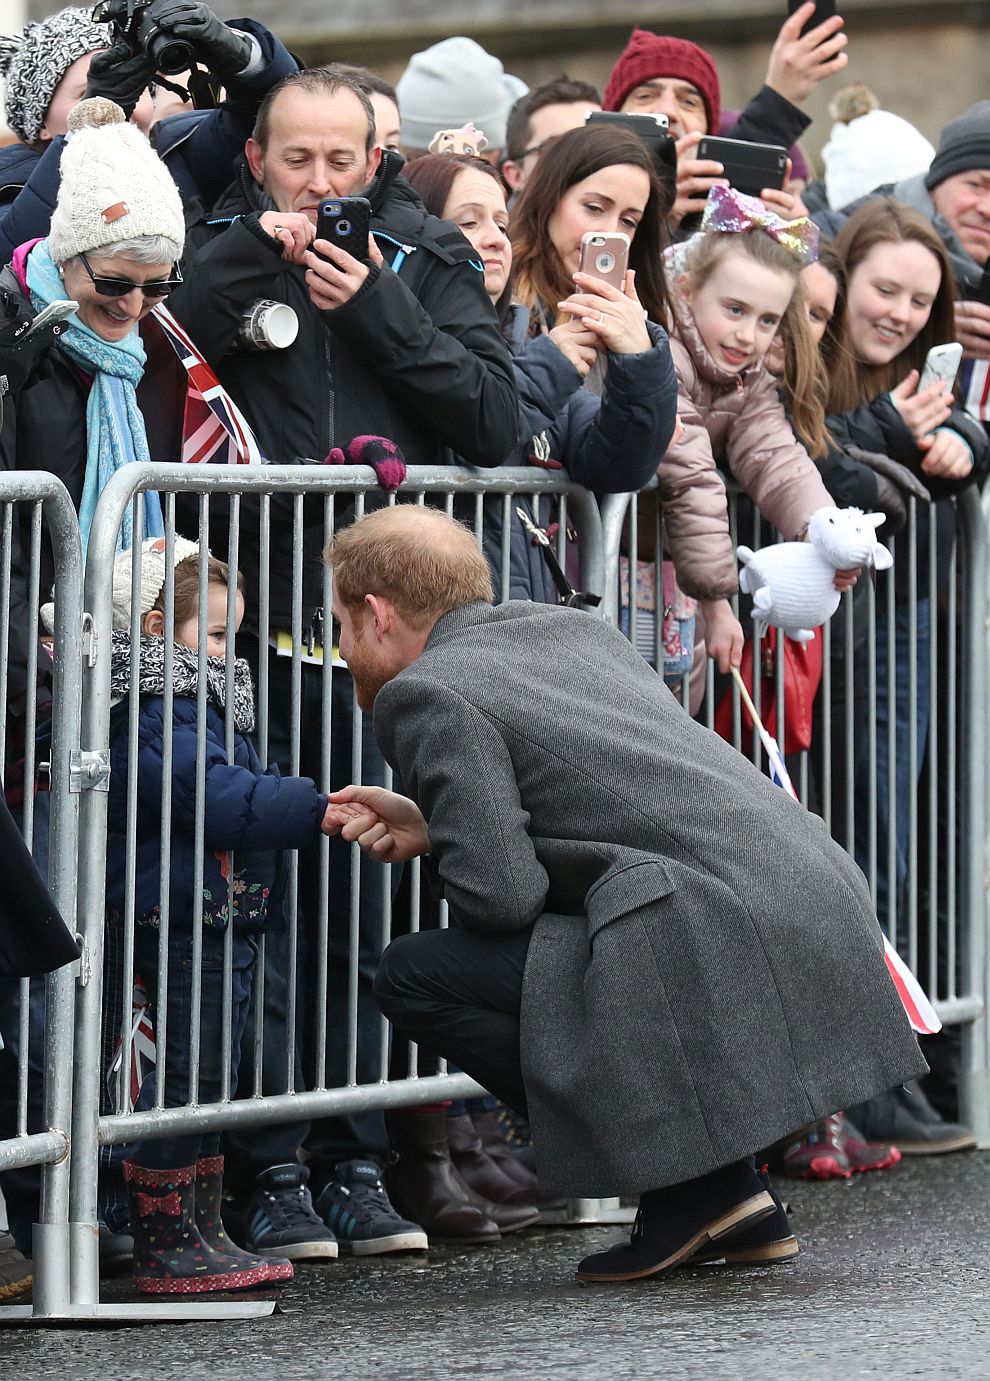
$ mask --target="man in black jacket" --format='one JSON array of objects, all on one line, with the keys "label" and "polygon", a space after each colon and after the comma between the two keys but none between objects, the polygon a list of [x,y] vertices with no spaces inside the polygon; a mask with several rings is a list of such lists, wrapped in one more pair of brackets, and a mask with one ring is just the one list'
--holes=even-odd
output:
[{"label": "man in black jacket", "polygon": [[[195,325],[196,341],[253,427],[270,463],[319,462],[358,436],[371,433],[391,437],[411,464],[442,464],[448,447],[477,465],[497,466],[516,442],[516,396],[511,362],[469,244],[454,227],[430,215],[397,173],[402,161],[377,146],[373,111],[367,96],[347,75],[326,67],[290,76],[263,104],[236,181],[211,213],[192,229],[185,284],[173,300],[177,315]],[[365,1254],[427,1246],[423,1231],[395,1216],[379,1180],[389,1147],[380,1113],[318,1123],[309,1135],[307,1168],[294,1163],[307,1126],[273,1128],[245,1145],[260,1182],[246,1220],[252,1247],[302,1259],[329,1254],[298,1206],[308,1204],[307,1171],[312,1175],[319,1215],[335,1228],[342,1249]],[[293,525],[293,501],[271,503],[270,627],[290,646],[293,617],[291,552],[302,546],[304,642],[322,643],[323,500],[308,501],[301,535]],[[350,859],[335,843],[330,860],[330,971],[326,1084],[347,1083],[345,1023]],[[385,886],[370,869],[361,875],[357,1083],[380,1078],[380,1028],[370,990],[380,949]],[[352,730],[361,740],[365,780],[384,781],[384,764],[369,725],[356,721],[350,677],[334,672],[329,787],[350,780]],[[353,255],[314,237],[321,199],[361,194],[371,203],[371,243],[355,244]],[[257,641],[257,591],[269,561],[261,552],[257,505],[240,503],[238,563],[246,578],[248,657],[269,656]],[[268,757],[292,768],[291,659],[272,652],[269,659]],[[241,318],[260,298],[287,304],[298,316],[298,337],[284,350],[250,350],[240,342]],[[303,663],[299,708],[301,769],[323,776],[322,668]],[[319,852],[300,862],[300,944],[313,938],[319,893]],[[271,1088],[279,1076],[278,986],[285,978],[269,962],[266,979],[266,1045],[272,1056]],[[211,546],[222,551],[222,514],[211,505]],[[302,953],[298,970],[314,987],[317,964]],[[313,1017],[313,991],[303,995],[304,1016]],[[477,1234],[478,1210],[471,1209],[464,1222]],[[314,1040],[302,1040],[304,1062],[312,1059]]]}]

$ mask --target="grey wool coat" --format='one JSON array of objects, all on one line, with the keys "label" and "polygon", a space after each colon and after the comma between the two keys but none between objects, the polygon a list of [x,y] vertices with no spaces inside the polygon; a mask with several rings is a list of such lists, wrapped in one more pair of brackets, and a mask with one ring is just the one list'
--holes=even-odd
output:
[{"label": "grey wool coat", "polygon": [[532,927],[523,986],[520,1027],[521,1057],[541,1183],[546,1191],[581,1196],[634,1194],[697,1176],[735,1160],[803,1125],[924,1073],[927,1068],[884,965],[880,930],[863,876],[821,824],[716,735],[693,721],[622,635],[587,613],[521,602],[461,607],[438,620],[422,656],[378,692],[373,722],[384,753],[429,823],[431,855],[453,924],[499,933]]}]

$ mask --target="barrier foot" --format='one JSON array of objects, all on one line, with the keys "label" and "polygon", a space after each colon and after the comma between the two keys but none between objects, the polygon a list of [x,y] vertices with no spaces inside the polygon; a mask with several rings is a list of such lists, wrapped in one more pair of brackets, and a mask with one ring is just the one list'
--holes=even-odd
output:
[{"label": "barrier foot", "polygon": [[548,1226],[566,1226],[623,1225],[631,1224],[635,1220],[636,1207],[623,1205],[619,1198],[592,1199],[569,1199],[561,1208],[541,1208],[541,1223]]},{"label": "barrier foot", "polygon": [[0,1307],[0,1326],[67,1328],[72,1327],[109,1327],[174,1322],[231,1321],[257,1319],[271,1316],[278,1307],[275,1300],[188,1302],[177,1300],[173,1302],[151,1303],[140,1302],[120,1303],[115,1302],[68,1305],[63,1309],[48,1314],[35,1314],[33,1305]]}]

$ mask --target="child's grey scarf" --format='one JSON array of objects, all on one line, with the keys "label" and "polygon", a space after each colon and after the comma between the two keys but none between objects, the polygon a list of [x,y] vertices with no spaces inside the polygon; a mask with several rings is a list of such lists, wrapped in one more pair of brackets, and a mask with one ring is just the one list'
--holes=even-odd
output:
[{"label": "child's grey scarf", "polygon": [[[142,634],[140,640],[139,693],[162,696],[165,689],[165,638]],[[255,723],[253,684],[249,666],[244,658],[234,661],[234,695],[233,714],[235,727],[239,733],[251,733]],[[131,640],[129,631],[115,629],[112,633],[111,690],[112,703],[117,704],[129,694],[131,686]],[[176,643],[173,647],[172,680],[173,694],[196,699],[199,683],[199,664],[197,651]],[[226,701],[226,660],[220,657],[208,657],[205,664],[207,700],[223,713]]]}]

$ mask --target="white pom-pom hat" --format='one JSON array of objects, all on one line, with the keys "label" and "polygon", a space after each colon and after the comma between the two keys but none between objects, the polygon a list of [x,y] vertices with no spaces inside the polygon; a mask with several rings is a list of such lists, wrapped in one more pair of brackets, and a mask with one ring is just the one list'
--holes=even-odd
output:
[{"label": "white pom-pom hat", "polygon": [[126,119],[120,107],[105,98],[97,97],[80,102],[68,115],[69,134],[61,160],[61,183],[48,237],[49,252],[56,263],[62,263],[74,256],[140,236],[161,234],[176,244],[180,255],[185,233],[181,196],[173,179],[143,133]]}]

